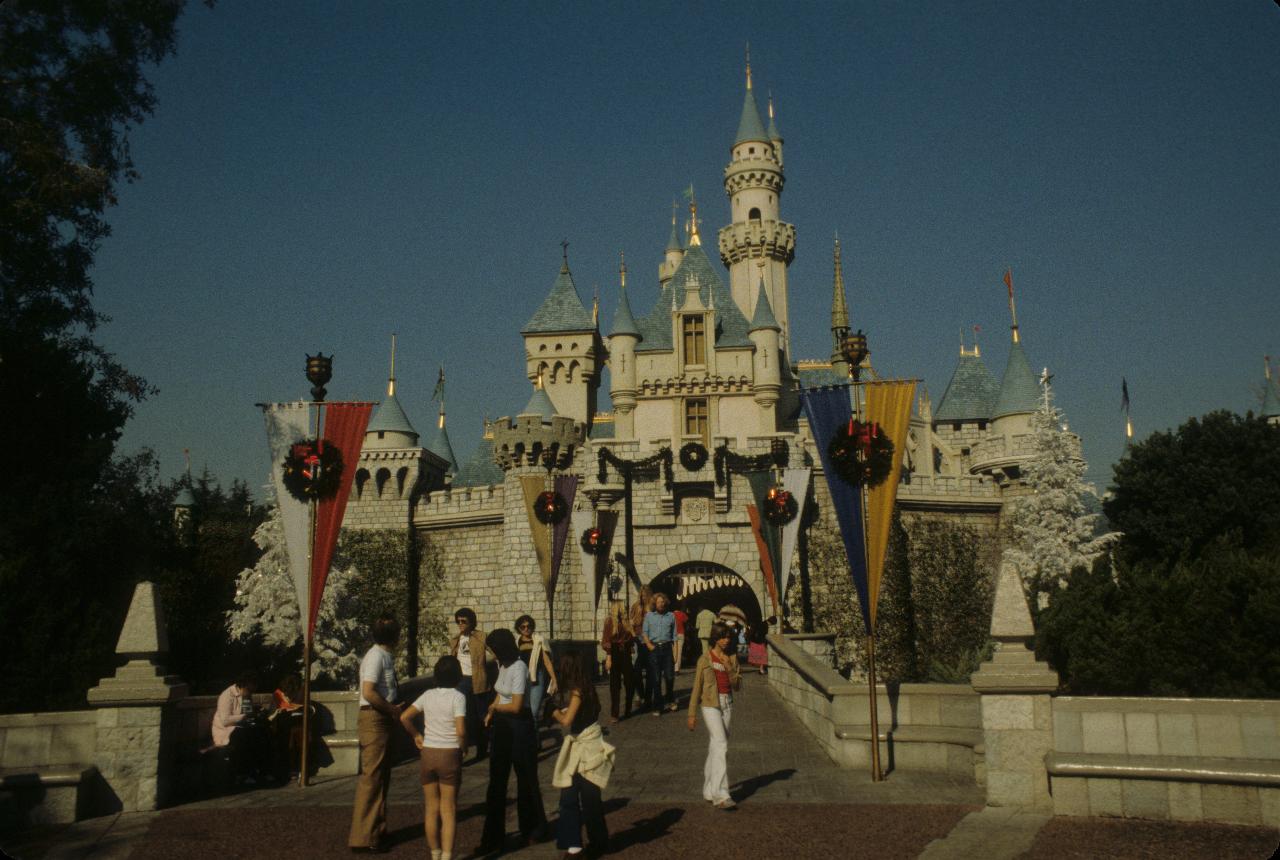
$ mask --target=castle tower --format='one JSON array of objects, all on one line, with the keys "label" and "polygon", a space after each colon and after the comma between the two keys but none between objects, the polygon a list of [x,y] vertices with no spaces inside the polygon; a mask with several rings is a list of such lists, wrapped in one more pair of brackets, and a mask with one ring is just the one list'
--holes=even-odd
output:
[{"label": "castle tower", "polygon": [[419,435],[409,421],[396,395],[395,358],[395,334],[392,338],[390,368],[386,397],[368,424],[363,449],[403,449],[414,448],[418,446]]},{"label": "castle tower", "polygon": [[759,284],[754,313],[748,335],[755,347],[753,358],[754,384],[754,399],[760,411],[760,434],[771,434],[777,431],[777,404],[781,387],[781,374],[780,327],[770,306],[762,278]]},{"label": "castle tower", "polygon": [[631,309],[626,290],[626,269],[624,258],[620,264],[620,298],[618,307],[615,313],[609,339],[610,395],[615,412],[615,434],[617,438],[629,439],[634,437],[634,413],[637,391],[635,357],[635,350],[642,337]]},{"label": "castle tower", "polygon": [[557,412],[589,427],[596,411],[597,395],[605,352],[596,321],[583,304],[572,279],[567,262],[567,243],[564,243],[564,259],[558,275],[543,303],[522,329],[526,351],[526,373],[531,382],[540,379]]},{"label": "castle tower", "polygon": [[736,304],[748,320],[753,315],[758,261],[765,261],[765,286],[772,310],[781,327],[783,350],[787,347],[789,333],[787,287],[787,268],[794,257],[795,227],[780,220],[780,197],[785,183],[780,153],[781,138],[771,117],[771,131],[767,131],[760,118],[753,91],[748,57],[744,103],[737,133],[731,149],[731,160],[724,172],[724,186],[731,203],[731,223],[719,231],[719,249],[722,261],[729,269],[730,290]]}]

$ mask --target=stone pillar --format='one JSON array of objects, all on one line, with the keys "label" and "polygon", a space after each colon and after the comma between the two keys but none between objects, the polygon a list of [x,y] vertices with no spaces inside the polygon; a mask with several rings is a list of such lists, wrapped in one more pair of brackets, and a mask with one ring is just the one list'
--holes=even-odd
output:
[{"label": "stone pillar", "polygon": [[106,677],[86,694],[90,705],[97,709],[95,763],[114,796],[114,807],[122,811],[156,810],[166,799],[173,775],[175,756],[173,746],[176,718],[173,703],[187,695],[188,687],[176,676],[166,675],[158,659],[168,651],[167,633],[162,608],[153,582],[138,583],[116,647],[116,655],[126,661],[113,676]]},{"label": "stone pillar", "polygon": [[1057,690],[1059,678],[1045,663],[1037,660],[1031,647],[1034,630],[1021,582],[1013,565],[1004,562],[999,573],[990,632],[997,644],[992,659],[982,664],[971,677],[972,686],[981,696],[987,779],[987,802],[989,806],[1014,807],[1051,814],[1053,810],[1045,759],[1054,744],[1050,693]]}]

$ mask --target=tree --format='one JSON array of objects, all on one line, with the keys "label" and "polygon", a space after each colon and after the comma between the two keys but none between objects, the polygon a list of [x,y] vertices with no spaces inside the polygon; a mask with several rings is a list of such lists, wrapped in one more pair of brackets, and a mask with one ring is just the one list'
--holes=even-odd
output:
[{"label": "tree", "polygon": [[993,568],[994,540],[984,538],[972,527],[958,523],[923,518],[912,521],[909,531],[909,564],[914,615],[914,646],[920,671],[910,679],[950,683],[964,683],[987,656],[994,589]]},{"label": "tree", "polygon": [[102,317],[93,309],[91,269],[98,245],[110,232],[103,213],[115,202],[117,182],[136,178],[126,133],[153,111],[156,98],[142,71],[172,53],[181,0],[137,0],[107,3],[83,1],[52,4],[0,3],[0,403],[0,447],[16,454],[6,464],[0,487],[0,645],[5,657],[0,675],[0,710],[79,706],[86,688],[113,668],[112,649],[135,581],[152,575],[165,560],[164,514],[150,454],[113,461],[114,447],[135,403],[151,392],[143,380],[129,373],[91,338]]},{"label": "tree", "polygon": [[1109,539],[1095,537],[1097,517],[1087,511],[1086,498],[1094,492],[1084,480],[1086,465],[1081,455],[1079,438],[1065,430],[1062,413],[1053,403],[1052,389],[1045,381],[1042,405],[1032,416],[1033,454],[1022,468],[1026,494],[1011,501],[1006,508],[1004,523],[1008,535],[1003,559],[1014,564],[1036,606],[1043,606],[1051,593],[1064,585],[1068,575],[1075,567],[1089,564]]},{"label": "tree", "polygon": [[[259,640],[287,660],[286,653],[300,656],[302,635],[301,614],[289,567],[279,509],[273,505],[266,519],[254,533],[254,540],[262,551],[257,563],[243,570],[237,578],[233,609],[226,613],[226,629],[233,639],[244,641]],[[321,602],[313,645],[313,674],[342,688],[354,685],[367,628],[361,621],[352,590],[356,570],[336,558],[330,571]]]},{"label": "tree", "polygon": [[1196,555],[1203,547],[1233,531],[1239,534],[1241,548],[1249,550],[1266,544],[1280,531],[1280,427],[1252,415],[1241,417],[1224,410],[1189,420],[1173,432],[1157,432],[1130,448],[1115,468],[1114,484],[1103,508],[1110,522],[1124,534],[1124,551],[1130,558],[1160,560]]}]

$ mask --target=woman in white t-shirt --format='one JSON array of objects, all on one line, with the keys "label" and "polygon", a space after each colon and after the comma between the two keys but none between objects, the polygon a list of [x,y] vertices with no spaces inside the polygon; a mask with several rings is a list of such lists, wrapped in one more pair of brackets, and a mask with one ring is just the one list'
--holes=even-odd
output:
[{"label": "woman in white t-shirt", "polygon": [[[420,751],[420,771],[425,803],[425,831],[433,860],[452,860],[456,820],[456,797],[461,783],[462,750],[466,744],[466,696],[456,689],[461,677],[459,660],[452,656],[443,656],[434,666],[435,687],[426,691],[402,714],[401,721]],[[422,733],[418,732],[416,722],[420,713],[423,719]]]},{"label": "woman in white t-shirt", "polygon": [[492,726],[490,757],[489,784],[486,796],[486,817],[479,854],[502,849],[505,837],[506,793],[512,767],[516,773],[518,818],[523,844],[533,844],[546,838],[547,825],[537,774],[537,746],[536,731],[531,713],[525,702],[529,687],[529,670],[520,659],[515,637],[510,630],[501,627],[488,635],[487,644],[497,658],[500,668],[494,684],[495,698],[485,719],[486,726]]}]

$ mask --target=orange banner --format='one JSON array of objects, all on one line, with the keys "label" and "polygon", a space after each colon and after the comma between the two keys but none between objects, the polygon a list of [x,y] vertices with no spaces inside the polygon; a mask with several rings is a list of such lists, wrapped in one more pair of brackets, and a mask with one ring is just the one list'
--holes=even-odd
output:
[{"label": "orange banner", "polygon": [[893,511],[900,479],[915,390],[915,381],[870,382],[866,386],[867,421],[879,425],[893,444],[891,471],[887,479],[867,492],[866,524],[867,536],[869,612],[871,627],[874,631],[881,580],[885,564]]},{"label": "orange banner", "polygon": [[551,527],[540,522],[534,512],[534,504],[538,496],[547,489],[545,479],[539,475],[525,475],[520,478],[524,501],[540,573],[544,588],[549,589],[551,578]]},{"label": "orange banner", "polygon": [[780,616],[779,596],[777,592],[776,579],[770,552],[762,531],[762,519],[755,505],[748,504],[746,508],[751,522],[753,534],[756,540],[763,574],[772,603],[774,616]]}]

